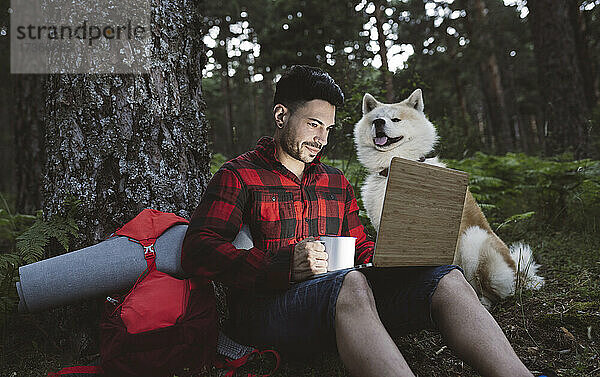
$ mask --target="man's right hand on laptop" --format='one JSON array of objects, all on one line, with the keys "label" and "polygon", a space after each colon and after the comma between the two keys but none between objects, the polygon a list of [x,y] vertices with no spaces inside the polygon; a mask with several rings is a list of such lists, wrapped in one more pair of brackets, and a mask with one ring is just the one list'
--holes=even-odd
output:
[{"label": "man's right hand on laptop", "polygon": [[328,264],[327,260],[328,256],[325,250],[325,246],[313,237],[311,236],[301,241],[295,245],[292,264],[292,281],[296,282],[304,280],[316,274],[326,273]]}]

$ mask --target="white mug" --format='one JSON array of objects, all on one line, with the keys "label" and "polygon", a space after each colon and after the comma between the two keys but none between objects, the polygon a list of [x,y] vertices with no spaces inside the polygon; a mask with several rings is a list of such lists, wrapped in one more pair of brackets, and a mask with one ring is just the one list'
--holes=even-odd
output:
[{"label": "white mug", "polygon": [[325,250],[328,255],[328,271],[333,271],[352,267],[354,266],[355,248],[355,237],[337,236],[320,236],[320,242],[325,245]]}]

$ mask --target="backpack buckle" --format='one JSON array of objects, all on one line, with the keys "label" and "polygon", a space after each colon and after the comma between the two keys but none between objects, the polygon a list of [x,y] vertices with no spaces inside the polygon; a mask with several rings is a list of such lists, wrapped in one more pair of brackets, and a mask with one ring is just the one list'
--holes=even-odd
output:
[{"label": "backpack buckle", "polygon": [[153,245],[144,246],[144,256],[146,260],[152,259],[156,257],[155,256],[154,245],[152,244]]}]

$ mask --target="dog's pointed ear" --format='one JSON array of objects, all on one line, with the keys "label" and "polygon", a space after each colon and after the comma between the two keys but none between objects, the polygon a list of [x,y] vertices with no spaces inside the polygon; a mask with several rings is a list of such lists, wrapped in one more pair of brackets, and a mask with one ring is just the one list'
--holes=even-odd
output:
[{"label": "dog's pointed ear", "polygon": [[418,89],[414,90],[412,94],[405,100],[407,104],[420,112],[423,112],[424,108],[424,104],[423,100],[422,91],[419,87]]},{"label": "dog's pointed ear", "polygon": [[374,109],[375,108],[381,105],[381,103],[376,100],[373,96],[366,92],[363,98],[362,111],[363,109],[363,115],[368,113]]}]

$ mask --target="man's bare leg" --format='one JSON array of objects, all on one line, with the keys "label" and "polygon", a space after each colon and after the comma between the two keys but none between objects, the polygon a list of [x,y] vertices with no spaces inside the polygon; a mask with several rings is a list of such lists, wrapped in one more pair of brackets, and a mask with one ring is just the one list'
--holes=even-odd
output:
[{"label": "man's bare leg", "polygon": [[431,309],[433,318],[449,345],[459,357],[470,365],[485,377],[500,376],[518,377],[523,376],[531,377],[532,375],[517,356],[507,339],[495,320],[490,314],[480,303],[473,289],[467,282],[461,272],[457,270],[453,270],[441,279],[432,297]]},{"label": "man's bare leg", "polygon": [[366,279],[362,273],[355,271],[351,271],[346,275],[337,299],[335,321],[336,339],[338,351],[344,364],[351,374],[355,376],[414,376],[402,355],[381,322],[376,309],[373,295]]}]

